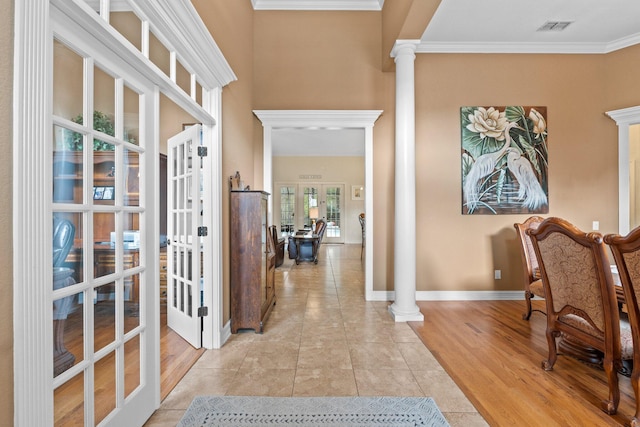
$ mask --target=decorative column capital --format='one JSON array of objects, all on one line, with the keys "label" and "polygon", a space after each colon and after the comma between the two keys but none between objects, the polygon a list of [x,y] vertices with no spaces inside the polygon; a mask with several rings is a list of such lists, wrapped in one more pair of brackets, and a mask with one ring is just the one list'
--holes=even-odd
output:
[{"label": "decorative column capital", "polygon": [[415,40],[397,40],[396,41],[391,51],[391,57],[396,58],[401,55],[409,54],[415,57],[415,53],[419,44],[420,44],[420,40]]}]

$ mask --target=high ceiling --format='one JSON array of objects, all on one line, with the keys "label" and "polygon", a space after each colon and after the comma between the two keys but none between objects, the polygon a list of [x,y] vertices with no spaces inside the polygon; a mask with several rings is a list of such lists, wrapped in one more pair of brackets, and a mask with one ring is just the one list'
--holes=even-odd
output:
[{"label": "high ceiling", "polygon": [[[442,0],[434,16],[423,34],[419,52],[498,52],[523,53],[605,53],[640,43],[640,0],[538,0],[534,2],[522,0]],[[555,22],[570,23],[564,30],[558,31],[559,25],[549,31],[539,31],[545,24]]]},{"label": "high ceiling", "polygon": [[[533,1],[517,0],[442,0],[424,33],[417,51],[421,53],[445,52],[460,53],[566,53],[602,54],[640,43],[640,0],[537,0]],[[351,132],[289,129],[273,133],[273,153],[277,156],[299,152],[308,155],[364,155],[364,144],[361,137]],[[252,0],[255,10],[355,10],[380,11],[385,0]],[[539,31],[545,24],[552,29],[548,31]],[[559,32],[563,23],[567,26]]]}]

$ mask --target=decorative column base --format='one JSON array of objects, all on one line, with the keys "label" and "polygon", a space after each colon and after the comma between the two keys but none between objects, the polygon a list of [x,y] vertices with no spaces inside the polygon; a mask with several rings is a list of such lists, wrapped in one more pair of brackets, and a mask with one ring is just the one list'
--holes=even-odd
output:
[{"label": "decorative column base", "polygon": [[416,304],[415,310],[401,310],[395,303],[388,306],[388,310],[391,315],[396,322],[419,321],[423,321],[424,317]]}]

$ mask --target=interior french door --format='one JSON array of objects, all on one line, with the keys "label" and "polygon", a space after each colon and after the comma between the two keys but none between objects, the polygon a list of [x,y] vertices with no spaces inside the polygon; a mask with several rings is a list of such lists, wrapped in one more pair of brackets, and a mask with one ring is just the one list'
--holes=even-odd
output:
[{"label": "interior french door", "polygon": [[305,226],[312,226],[317,219],[324,219],[327,223],[326,229],[323,241],[327,243],[344,243],[345,237],[342,220],[342,207],[344,204],[344,184],[318,184],[310,183],[308,184],[300,184],[298,194],[298,210]]},{"label": "interior french door", "polygon": [[202,347],[202,329],[200,308],[202,304],[202,244],[200,235],[204,233],[202,226],[203,208],[201,191],[202,159],[198,154],[201,140],[201,125],[194,125],[168,140],[168,209],[167,233],[169,237],[167,249],[167,325],[179,334],[195,348]]},{"label": "interior french door", "polygon": [[[53,378],[54,425],[137,425],[147,418],[155,409],[155,373],[151,362],[157,355],[152,322],[159,307],[151,303],[156,275],[152,260],[158,256],[153,232],[154,196],[146,183],[154,181],[154,147],[148,142],[154,138],[153,117],[144,113],[153,110],[153,89],[149,83],[124,74],[119,67],[98,61],[99,53],[77,36],[64,35],[66,26],[61,23],[54,28],[62,35],[52,41],[53,47],[52,157],[52,174],[51,178],[54,253],[62,244],[63,256],[53,266],[53,327],[54,331]],[[68,231],[66,240],[58,232],[61,223]]]}]

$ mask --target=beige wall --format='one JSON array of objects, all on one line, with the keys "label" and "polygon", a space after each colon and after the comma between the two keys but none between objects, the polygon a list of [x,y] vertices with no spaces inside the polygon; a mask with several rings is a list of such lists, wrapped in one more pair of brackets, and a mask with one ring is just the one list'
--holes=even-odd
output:
[{"label": "beige wall", "polygon": [[[278,188],[274,184],[283,183],[306,183],[300,179],[300,175],[321,175],[322,179],[312,180],[306,180],[307,182],[341,184],[345,184],[344,203],[341,214],[342,221],[342,231],[345,237],[345,243],[361,243],[362,234],[358,216],[365,209],[363,200],[351,200],[351,185],[364,185],[365,170],[364,165],[364,157],[298,157],[291,156],[287,157],[273,157],[273,171],[274,193]],[[275,225],[280,226],[279,195],[273,194],[274,203],[273,210]]]},{"label": "beige wall", "polygon": [[255,149],[254,132],[260,132],[253,114],[253,77],[254,73],[253,54],[253,10],[250,1],[206,0],[193,0],[192,3],[203,19],[238,79],[223,89],[222,134],[222,180],[223,184],[222,211],[222,223],[223,279],[224,321],[229,320],[229,196],[227,183],[230,176],[239,171],[245,183],[253,189],[262,189],[262,152]]},{"label": "beige wall", "polygon": [[0,149],[6,161],[5,167],[0,168],[0,198],[3,202],[0,208],[0,228],[4,237],[2,243],[3,249],[0,258],[0,321],[2,328],[0,335],[0,383],[4,391],[3,397],[0,401],[0,425],[5,426],[13,425],[13,394],[9,391],[13,390],[13,276],[12,267],[13,263],[12,246],[12,169],[11,165],[12,151],[12,105],[13,75],[12,71],[13,63],[13,30],[14,2],[10,0],[0,0],[0,8],[5,12],[0,15],[0,57],[5,58],[0,64]]},{"label": "beige wall", "polygon": [[[460,126],[460,107],[482,105],[539,105],[548,107],[549,181],[549,215],[564,217],[586,231],[591,229],[593,219],[600,221],[601,231],[609,232],[617,231],[617,135],[614,123],[604,115],[606,70],[603,55],[469,55],[426,54],[418,56],[416,63],[416,158],[421,167],[417,168],[417,202],[418,218],[425,218],[418,227],[418,264],[417,277],[419,290],[502,290],[521,289],[521,263],[512,223],[523,220],[529,215],[461,215]],[[494,269],[502,269],[502,280],[494,280]]]}]

